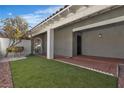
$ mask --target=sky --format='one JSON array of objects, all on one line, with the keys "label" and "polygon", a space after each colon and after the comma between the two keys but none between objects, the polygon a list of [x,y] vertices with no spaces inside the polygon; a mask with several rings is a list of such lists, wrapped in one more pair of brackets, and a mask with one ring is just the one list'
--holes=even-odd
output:
[{"label": "sky", "polygon": [[[0,19],[2,19],[16,16],[20,16],[26,20],[28,22],[29,26],[33,27],[35,26],[49,16],[55,12],[60,8],[64,6],[61,5],[0,5]],[[2,25],[1,22],[0,25]]]}]

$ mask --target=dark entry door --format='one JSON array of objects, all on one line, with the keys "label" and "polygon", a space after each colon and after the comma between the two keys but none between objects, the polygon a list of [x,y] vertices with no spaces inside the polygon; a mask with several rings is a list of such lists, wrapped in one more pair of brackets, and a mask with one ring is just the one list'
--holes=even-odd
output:
[{"label": "dark entry door", "polygon": [[81,55],[81,35],[77,35],[77,55]]}]

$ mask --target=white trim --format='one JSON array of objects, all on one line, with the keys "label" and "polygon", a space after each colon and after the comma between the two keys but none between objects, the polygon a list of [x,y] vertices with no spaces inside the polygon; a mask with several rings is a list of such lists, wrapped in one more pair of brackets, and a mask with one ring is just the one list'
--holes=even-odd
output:
[{"label": "white trim", "polygon": [[97,72],[108,75],[112,76],[116,76],[115,75],[111,73],[105,72],[95,69],[83,66],[75,64],[68,62],[56,59],[53,59],[53,60],[64,63],[68,64],[82,68],[86,69]]},{"label": "white trim", "polygon": [[106,5],[98,6],[92,5],[94,6],[90,6],[90,7],[86,9],[81,12],[82,11],[78,12],[76,12],[72,15],[74,16],[66,17],[64,17],[64,19],[54,23],[51,27],[53,29],[54,29],[61,26],[75,21],[79,19],[84,18],[88,16],[98,12],[109,8],[113,6],[112,5],[108,6]]},{"label": "white trim", "polygon": [[119,16],[121,17],[118,17],[110,19],[103,21],[95,23],[88,25],[76,28],[73,29],[73,32],[83,30],[92,28],[106,25],[114,23],[116,23],[124,21],[124,16]]}]

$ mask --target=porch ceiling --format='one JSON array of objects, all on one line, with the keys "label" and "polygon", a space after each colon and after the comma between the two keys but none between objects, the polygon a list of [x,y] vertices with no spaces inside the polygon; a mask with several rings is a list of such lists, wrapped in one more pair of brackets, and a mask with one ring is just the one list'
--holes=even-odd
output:
[{"label": "porch ceiling", "polygon": [[107,25],[115,23],[122,22],[124,21],[124,16],[120,16],[120,17],[113,18],[108,20],[106,20],[99,22],[88,25],[80,27],[74,28],[73,31],[74,32],[88,29],[101,26]]},{"label": "porch ceiling", "polygon": [[34,36],[43,32],[47,31],[47,30],[56,28],[61,26],[75,21],[82,18],[86,17],[90,15],[106,9],[113,7],[115,5],[102,5],[100,6],[96,5],[93,5],[89,6],[80,6],[80,8],[76,8],[76,10],[72,9],[76,6],[69,6],[65,9],[63,11],[59,12],[53,17],[52,17],[41,24],[40,24],[36,27],[33,29],[32,28],[32,32],[33,36]]}]

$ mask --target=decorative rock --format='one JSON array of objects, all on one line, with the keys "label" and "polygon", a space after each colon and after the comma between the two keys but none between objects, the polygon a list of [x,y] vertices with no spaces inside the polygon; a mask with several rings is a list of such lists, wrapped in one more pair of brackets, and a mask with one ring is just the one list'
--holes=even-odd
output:
[{"label": "decorative rock", "polygon": [[9,62],[4,62],[6,63],[0,63],[0,87],[3,88],[12,88],[13,86],[12,79],[11,72],[9,64]]}]

